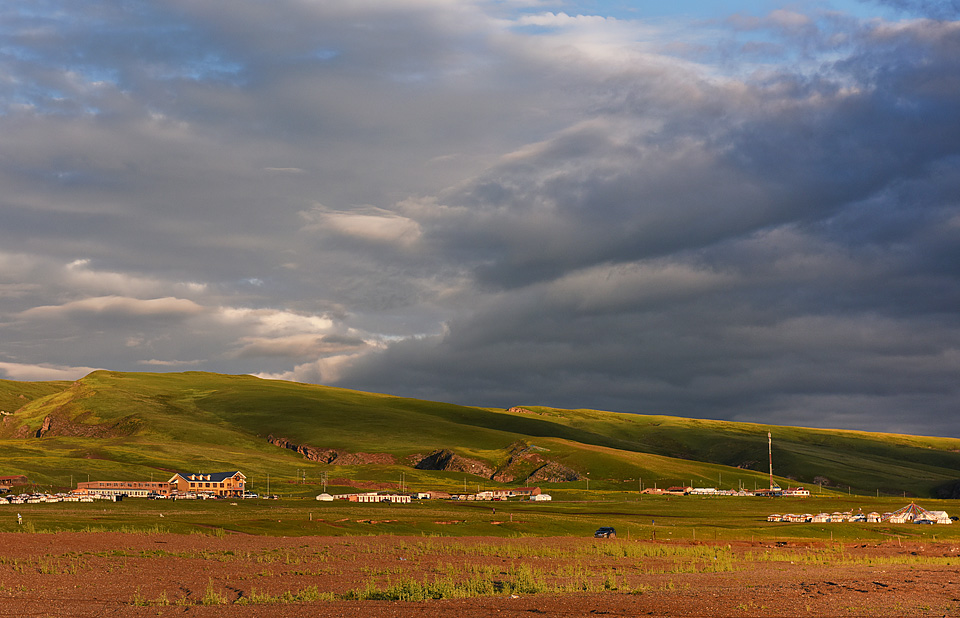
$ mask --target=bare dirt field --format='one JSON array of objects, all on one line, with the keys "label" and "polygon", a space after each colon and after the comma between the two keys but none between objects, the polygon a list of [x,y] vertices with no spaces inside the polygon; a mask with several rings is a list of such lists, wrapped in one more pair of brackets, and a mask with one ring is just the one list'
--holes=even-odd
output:
[{"label": "bare dirt field", "polygon": [[558,538],[318,537],[279,538],[238,535],[162,535],[110,533],[0,534],[0,616],[358,616],[474,617],[479,616],[680,616],[960,616],[960,548],[952,544],[901,545],[895,540],[884,544],[842,545],[831,543],[688,543],[568,538]]}]

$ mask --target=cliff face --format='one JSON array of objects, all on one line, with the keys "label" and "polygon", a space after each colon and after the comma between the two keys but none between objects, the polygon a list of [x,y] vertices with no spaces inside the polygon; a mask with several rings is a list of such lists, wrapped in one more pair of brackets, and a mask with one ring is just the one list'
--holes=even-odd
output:
[{"label": "cliff face", "polygon": [[284,438],[277,438],[271,435],[267,439],[271,444],[294,451],[311,461],[336,465],[358,465],[371,464],[390,465],[396,463],[392,455],[385,453],[352,453],[339,449],[326,449],[303,444],[296,444]]},{"label": "cliff face", "polygon": [[439,449],[422,458],[413,467],[424,470],[436,470],[462,472],[489,478],[493,475],[495,470],[483,462],[458,455],[450,449]]},{"label": "cliff face", "polygon": [[111,423],[87,423],[81,422],[89,415],[85,414],[72,418],[60,408],[45,416],[40,428],[34,433],[34,437],[38,438],[58,436],[64,436],[98,438],[105,438],[126,437],[135,434],[141,427],[143,423],[138,417],[131,415]]},{"label": "cliff face", "polygon": [[501,466],[497,470],[491,478],[495,481],[507,483],[519,480],[523,482],[562,482],[580,480],[581,476],[578,472],[564,465],[549,459],[540,454],[544,449],[522,442],[517,442],[510,446],[508,460]]}]

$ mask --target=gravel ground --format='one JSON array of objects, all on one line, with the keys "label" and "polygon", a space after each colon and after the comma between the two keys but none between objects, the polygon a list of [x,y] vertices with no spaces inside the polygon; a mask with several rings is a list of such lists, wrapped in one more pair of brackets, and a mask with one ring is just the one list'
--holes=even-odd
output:
[{"label": "gravel ground", "polygon": [[[505,539],[489,538],[318,537],[278,538],[227,534],[223,536],[98,533],[12,534],[0,534],[0,616],[331,616],[369,617],[582,616],[872,616],[960,616],[960,548],[950,544],[900,545],[896,542],[878,545],[751,543],[718,544],[553,538]],[[421,601],[342,600],[348,594],[372,596],[402,582],[447,583],[450,587],[471,577],[495,585],[495,594]],[[531,576],[539,591],[513,588],[522,574]]]}]

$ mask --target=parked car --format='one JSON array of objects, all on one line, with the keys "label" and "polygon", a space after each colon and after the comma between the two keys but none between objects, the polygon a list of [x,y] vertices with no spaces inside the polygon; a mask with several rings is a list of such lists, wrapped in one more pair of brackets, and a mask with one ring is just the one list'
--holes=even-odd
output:
[{"label": "parked car", "polygon": [[616,538],[616,530],[612,527],[600,527],[594,534],[594,538]]}]

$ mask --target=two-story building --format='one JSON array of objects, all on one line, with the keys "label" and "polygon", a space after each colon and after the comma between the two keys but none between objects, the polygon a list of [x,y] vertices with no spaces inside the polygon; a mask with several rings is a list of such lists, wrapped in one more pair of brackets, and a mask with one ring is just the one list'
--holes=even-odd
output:
[{"label": "two-story building", "polygon": [[168,482],[171,494],[175,492],[181,494],[191,493],[202,494],[209,494],[219,496],[242,496],[245,491],[245,484],[246,478],[244,474],[238,471],[230,472],[188,474],[184,473],[176,473]]}]

